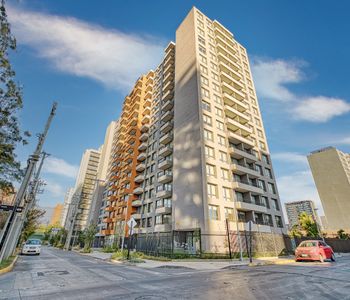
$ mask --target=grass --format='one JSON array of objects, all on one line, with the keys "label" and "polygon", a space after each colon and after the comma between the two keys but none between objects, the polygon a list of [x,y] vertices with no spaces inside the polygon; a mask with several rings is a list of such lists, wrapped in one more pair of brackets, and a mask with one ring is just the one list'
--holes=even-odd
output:
[{"label": "grass", "polygon": [[0,270],[5,268],[9,266],[13,261],[15,258],[15,256],[10,256],[8,259],[4,260],[0,263]]}]

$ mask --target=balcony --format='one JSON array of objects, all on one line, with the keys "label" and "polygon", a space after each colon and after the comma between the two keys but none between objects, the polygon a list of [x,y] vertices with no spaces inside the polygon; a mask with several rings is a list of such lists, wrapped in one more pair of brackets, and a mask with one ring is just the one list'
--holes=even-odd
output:
[{"label": "balcony", "polygon": [[147,134],[149,133],[144,133],[140,136],[139,140],[143,142],[148,140],[149,135]]},{"label": "balcony", "polygon": [[113,222],[112,218],[107,217],[103,219],[102,222],[105,223],[109,223]]},{"label": "balcony", "polygon": [[242,143],[248,148],[253,148],[255,146],[254,143],[254,142],[247,138],[231,131],[229,130],[228,132],[229,140],[235,144]]},{"label": "balcony", "polygon": [[142,205],[142,204],[141,200],[136,200],[132,201],[132,206],[134,207],[138,207]]},{"label": "balcony", "polygon": [[165,76],[163,80],[163,84],[165,85],[166,84],[170,81],[173,81],[174,77],[174,73],[172,72],[168,72]]},{"label": "balcony", "polygon": [[160,137],[159,142],[159,143],[164,144],[164,145],[169,143],[171,142],[173,138],[173,134],[172,133],[168,133]]},{"label": "balcony", "polygon": [[256,171],[257,170],[251,168],[247,166],[245,166],[238,164],[232,164],[231,168],[233,172],[234,173],[239,175],[243,175],[247,174],[251,175],[249,176],[255,178],[261,177],[260,173]]},{"label": "balcony", "polygon": [[258,160],[258,158],[254,155],[246,151],[244,151],[234,147],[231,147],[229,148],[230,154],[233,158],[239,159],[237,160],[244,158],[250,163],[253,162],[257,162]]},{"label": "balcony", "polygon": [[135,213],[130,216],[136,220],[142,219],[141,218],[141,214],[139,213]]},{"label": "balcony", "polygon": [[113,206],[107,206],[106,208],[105,206],[105,211],[110,212],[111,212],[115,209],[114,208]]},{"label": "balcony", "polygon": [[160,127],[160,128],[161,133],[165,133],[163,134],[167,133],[172,130],[173,126],[173,122],[169,121],[167,122]]},{"label": "balcony", "polygon": [[145,107],[142,113],[142,115],[146,116],[144,115],[150,115],[151,111],[150,107]]},{"label": "balcony", "polygon": [[237,116],[239,117],[242,124],[248,123],[250,120],[249,116],[248,116],[241,112],[233,106],[225,105],[224,108],[225,108],[225,112],[226,116],[233,118],[237,117]]},{"label": "balcony", "polygon": [[133,192],[133,193],[137,195],[142,194],[144,189],[141,187],[136,187]]},{"label": "balcony", "polygon": [[145,99],[143,106],[144,108],[149,107],[150,107],[152,102],[150,101],[152,100],[148,99],[146,101]]},{"label": "balcony", "polygon": [[148,143],[144,142],[140,144],[138,148],[139,151],[143,151],[147,149],[147,144]]},{"label": "balcony", "polygon": [[[229,73],[234,79],[238,80],[242,80],[242,75],[241,75],[239,66],[236,64],[232,64],[225,59],[223,60],[219,60],[219,66],[220,70]],[[221,57],[221,54],[220,55]]]},{"label": "balcony", "polygon": [[158,214],[170,214],[172,212],[172,208],[170,207],[157,207],[155,213]]},{"label": "balcony", "polygon": [[137,156],[137,160],[140,161],[144,161],[147,157],[146,153],[141,153]]},{"label": "balcony", "polygon": [[171,224],[157,224],[156,226],[155,224],[154,231],[157,232],[170,232],[172,228]]},{"label": "balcony", "polygon": [[173,93],[174,95],[173,91],[169,91],[171,90],[167,91],[167,92],[163,94],[163,96],[162,100],[164,101],[169,100],[173,98]]},{"label": "balcony", "polygon": [[174,82],[172,81],[168,81],[163,87],[163,92],[165,95],[168,91],[172,91],[174,87]]},{"label": "balcony", "polygon": [[236,89],[240,90],[244,89],[244,84],[240,81],[236,80],[233,76],[235,75],[231,72],[225,71],[221,71],[220,74],[221,79],[230,85],[233,85]]},{"label": "balcony", "polygon": [[246,136],[253,133],[253,130],[245,125],[231,118],[226,118],[226,124],[228,128],[234,131],[241,130],[241,134],[245,136]]},{"label": "balcony", "polygon": [[144,163],[141,163],[136,166],[136,170],[137,172],[141,172],[145,170],[146,167]]},{"label": "balcony", "polygon": [[168,198],[172,196],[172,191],[162,190],[164,191],[159,191],[156,193],[156,197],[159,198]]},{"label": "balcony", "polygon": [[264,193],[262,189],[256,186],[251,185],[251,184],[240,182],[233,182],[233,187],[235,191],[241,192],[243,193],[248,192],[252,192],[258,194],[262,194]]},{"label": "balcony", "polygon": [[239,100],[228,94],[224,92],[223,91],[223,95],[224,103],[230,106],[235,106],[237,111],[241,112],[245,112],[248,109],[248,105],[244,102]]},{"label": "balcony", "polygon": [[158,178],[158,182],[161,183],[167,183],[172,181],[173,177],[171,174],[167,174],[163,175],[159,177]]},{"label": "balcony", "polygon": [[165,102],[162,106],[162,110],[163,112],[168,111],[172,109],[174,105],[173,100],[169,100]]},{"label": "balcony", "polygon": [[168,169],[168,168],[172,167],[172,161],[171,159],[167,159],[159,163],[158,168],[164,170]]},{"label": "balcony", "polygon": [[145,125],[142,125],[140,130],[141,130],[142,133],[148,132],[149,130],[149,125],[147,124],[143,124]]},{"label": "balcony", "polygon": [[231,95],[235,98],[239,100],[244,100],[245,98],[245,94],[239,91],[233,86],[232,85],[227,83],[223,81],[222,82],[222,88],[223,92],[225,92],[230,95]]},{"label": "balcony", "polygon": [[145,95],[144,98],[145,100],[150,99],[152,98],[152,85],[151,87],[150,85],[148,89],[151,89],[151,90],[148,90]]},{"label": "balcony", "polygon": [[111,230],[105,229],[103,230],[101,230],[101,234],[104,235],[110,235],[111,234]]},{"label": "balcony", "polygon": [[159,151],[159,155],[165,157],[171,154],[173,150],[172,151],[172,147],[168,145],[169,146],[162,147]]},{"label": "balcony", "polygon": [[134,180],[135,182],[140,183],[144,181],[145,177],[143,174],[139,174],[141,175],[136,176]]},{"label": "balcony", "polygon": [[164,122],[170,121],[173,117],[173,111],[169,111],[165,113],[161,116],[161,121]]},{"label": "balcony", "polygon": [[149,115],[145,115],[144,117],[143,115],[142,121],[141,119],[142,124],[148,124],[150,121],[150,116]]}]

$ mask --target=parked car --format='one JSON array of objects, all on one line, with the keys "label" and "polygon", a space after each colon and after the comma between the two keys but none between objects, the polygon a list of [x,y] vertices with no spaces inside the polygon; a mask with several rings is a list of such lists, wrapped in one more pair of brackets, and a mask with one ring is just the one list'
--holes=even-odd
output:
[{"label": "parked car", "polygon": [[309,260],[310,261],[317,261],[324,262],[325,259],[329,259],[333,261],[335,261],[335,257],[333,249],[328,245],[325,242],[317,240],[307,240],[309,241],[304,241],[300,243],[300,245],[296,248],[295,253],[295,261]]},{"label": "parked car", "polygon": [[40,255],[41,249],[41,240],[37,239],[28,239],[23,245],[21,252],[21,254],[31,254]]}]

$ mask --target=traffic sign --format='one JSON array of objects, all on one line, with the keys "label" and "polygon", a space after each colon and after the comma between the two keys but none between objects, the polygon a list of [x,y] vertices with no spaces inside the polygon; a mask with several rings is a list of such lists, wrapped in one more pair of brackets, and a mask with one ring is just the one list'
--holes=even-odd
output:
[{"label": "traffic sign", "polygon": [[134,228],[137,224],[136,220],[132,217],[131,217],[127,223],[127,224],[129,227],[130,228]]},{"label": "traffic sign", "polygon": [[[0,206],[0,210],[6,211],[10,211],[13,210],[14,206],[10,205],[6,205],[2,204]],[[16,212],[21,212],[23,211],[23,207],[17,207],[16,210]]]}]

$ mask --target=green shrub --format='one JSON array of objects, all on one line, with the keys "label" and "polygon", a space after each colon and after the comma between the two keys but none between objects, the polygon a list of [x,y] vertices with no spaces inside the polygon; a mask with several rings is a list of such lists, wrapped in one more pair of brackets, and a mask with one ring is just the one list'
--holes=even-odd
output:
[{"label": "green shrub", "polygon": [[118,250],[114,247],[110,246],[104,246],[106,247],[102,248],[102,252],[107,253],[112,253],[117,251]]}]

